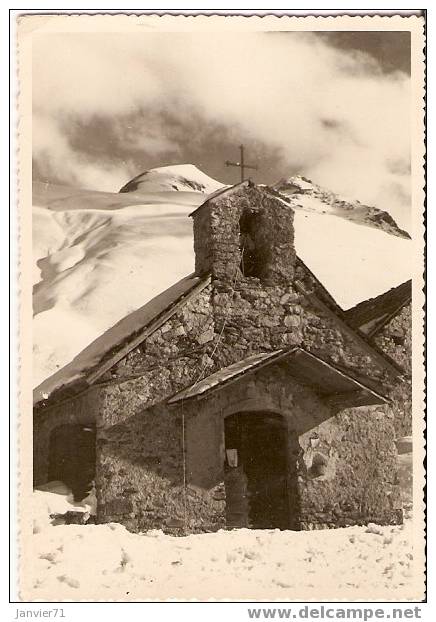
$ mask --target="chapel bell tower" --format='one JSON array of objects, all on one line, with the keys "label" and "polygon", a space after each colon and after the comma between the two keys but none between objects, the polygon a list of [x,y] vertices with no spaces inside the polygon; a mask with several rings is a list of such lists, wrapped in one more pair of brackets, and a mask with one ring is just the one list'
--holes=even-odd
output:
[{"label": "chapel bell tower", "polygon": [[256,280],[265,286],[284,285],[293,281],[295,266],[294,231],[293,221],[294,213],[291,207],[274,195],[273,191],[255,186],[251,181],[245,181],[235,186],[221,190],[213,195],[192,213],[194,232],[195,270],[197,275],[211,273],[214,278],[220,281],[231,283],[236,280]]}]

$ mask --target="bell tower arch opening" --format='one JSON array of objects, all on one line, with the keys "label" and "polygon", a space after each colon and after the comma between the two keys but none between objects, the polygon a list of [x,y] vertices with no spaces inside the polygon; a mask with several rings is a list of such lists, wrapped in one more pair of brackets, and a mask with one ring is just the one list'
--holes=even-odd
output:
[{"label": "bell tower arch opening", "polygon": [[224,189],[207,200],[192,213],[194,233],[195,271],[198,276],[211,273],[214,279],[224,282],[233,282],[238,268],[246,278],[254,277],[259,279],[264,286],[288,285],[293,281],[295,269],[294,226],[294,213],[292,208],[276,197],[271,189],[260,188],[249,182],[245,182],[231,188]]},{"label": "bell tower arch opening", "polygon": [[261,278],[262,274],[262,267],[265,264],[266,258],[261,256],[256,239],[256,231],[261,225],[258,211],[248,209],[244,209],[239,219],[239,249],[241,256],[240,270],[244,276],[249,276]]},{"label": "bell tower arch opening", "polygon": [[240,268],[242,275],[248,277],[261,277],[261,268],[263,264],[262,259],[259,255],[256,243],[256,228],[259,227],[259,218],[257,212],[245,208],[239,219],[239,247],[241,255]]}]

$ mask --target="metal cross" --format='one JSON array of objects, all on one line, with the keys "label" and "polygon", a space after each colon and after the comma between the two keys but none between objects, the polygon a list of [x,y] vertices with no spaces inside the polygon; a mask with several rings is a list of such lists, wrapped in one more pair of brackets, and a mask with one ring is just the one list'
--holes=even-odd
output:
[{"label": "metal cross", "polygon": [[253,165],[245,164],[244,157],[244,146],[241,144],[239,147],[241,155],[240,162],[232,162],[228,160],[225,163],[226,166],[233,166],[240,167],[241,171],[241,182],[243,182],[245,178],[244,171],[245,173],[245,169],[253,169],[257,170],[258,168],[257,166]]}]

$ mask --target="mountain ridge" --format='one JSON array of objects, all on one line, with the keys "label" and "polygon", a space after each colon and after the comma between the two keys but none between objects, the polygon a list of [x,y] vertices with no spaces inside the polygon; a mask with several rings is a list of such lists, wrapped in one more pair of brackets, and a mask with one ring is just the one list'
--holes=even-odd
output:
[{"label": "mountain ridge", "polygon": [[286,196],[290,205],[296,209],[320,211],[313,202],[307,201],[309,197],[321,201],[330,212],[359,224],[379,228],[390,234],[405,238],[410,239],[409,233],[399,227],[393,217],[387,212],[374,207],[363,204],[358,200],[354,200],[341,196],[322,187],[302,176],[292,176],[288,178],[283,178],[272,186],[279,194]]},{"label": "mountain ridge", "polygon": [[[409,233],[399,227],[395,220],[387,211],[361,203],[358,199],[353,199],[339,195],[313,182],[309,179],[300,175],[295,175],[282,178],[270,187],[286,198],[290,206],[296,210],[313,211],[320,213],[330,213],[361,225],[370,226],[380,229],[393,235],[410,239]],[[180,164],[150,169],[136,176],[120,189],[119,193],[168,192],[166,191],[212,193],[227,185],[210,177],[193,164]],[[317,204],[317,200],[324,205]]]}]

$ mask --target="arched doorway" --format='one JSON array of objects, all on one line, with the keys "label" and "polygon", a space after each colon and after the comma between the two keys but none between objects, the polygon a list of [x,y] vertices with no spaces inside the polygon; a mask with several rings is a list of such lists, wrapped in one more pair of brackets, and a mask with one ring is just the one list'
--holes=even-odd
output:
[{"label": "arched doorway", "polygon": [[50,435],[48,481],[62,481],[72,490],[75,501],[80,501],[87,495],[91,488],[91,484],[95,477],[96,452],[95,447],[96,440],[95,425],[67,424],[55,428]]},{"label": "arched doorway", "polygon": [[224,419],[225,437],[225,454],[226,521],[228,527],[271,528],[287,529],[295,527],[295,518],[293,508],[293,501],[296,497],[296,468],[290,462],[288,437],[286,423],[283,417],[274,413],[254,411],[255,412],[242,412],[230,415]]}]

